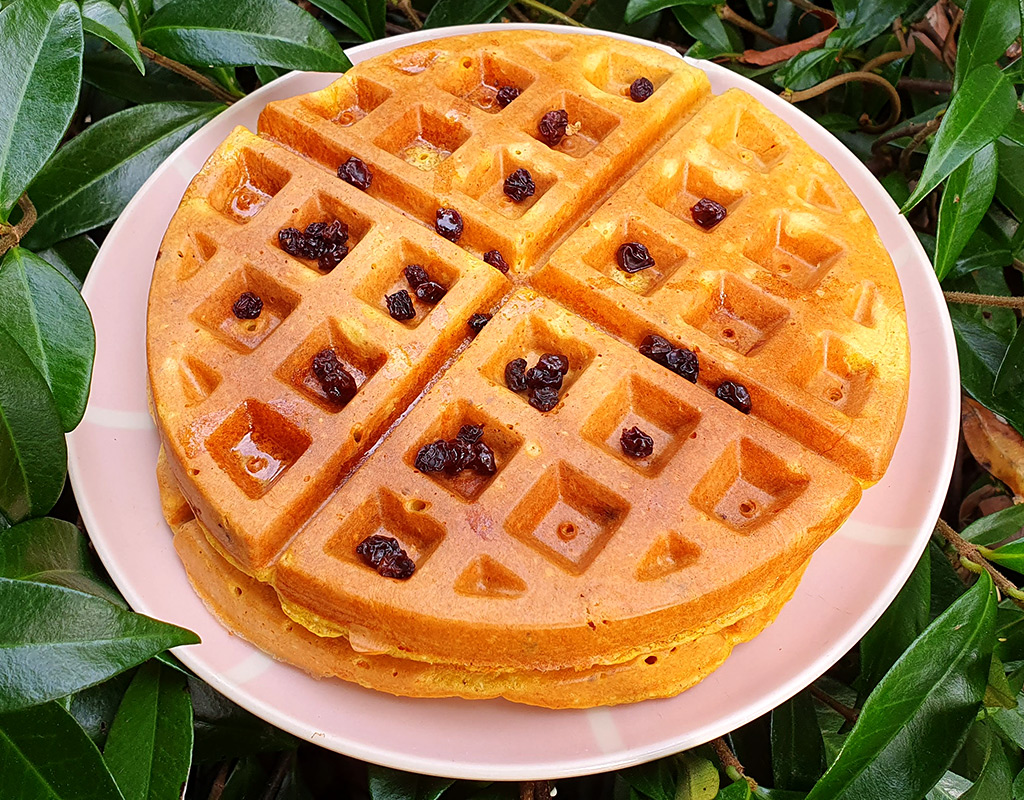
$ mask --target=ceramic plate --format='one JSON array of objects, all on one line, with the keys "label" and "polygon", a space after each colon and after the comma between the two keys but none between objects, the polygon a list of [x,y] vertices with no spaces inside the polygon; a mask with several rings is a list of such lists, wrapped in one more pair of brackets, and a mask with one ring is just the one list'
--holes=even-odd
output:
[{"label": "ceramic plate", "polygon": [[[897,268],[905,297],[911,344],[911,384],[905,426],[883,481],[866,491],[850,520],[817,552],[793,600],[761,636],[737,647],[725,664],[697,686],[674,698],[592,710],[549,711],[503,701],[403,699],[333,680],[316,680],[297,669],[277,662],[221,628],[189,586],[161,513],[154,471],[159,442],[147,410],[145,347],[146,300],[158,245],[189,181],[236,124],[255,130],[259,111],[270,101],[320,89],[334,78],[326,74],[291,73],[238,102],[182,144],[142,187],[107,236],[83,289],[97,328],[97,352],[91,397],[83,423],[69,436],[71,480],[89,533],[113,580],[135,610],[192,629],[202,637],[202,645],[177,649],[176,656],[216,689],[259,716],[301,738],[360,759],[410,771],[460,778],[515,780],[553,778],[621,768],[698,745],[737,727],[777,706],[821,674],[860,639],[896,595],[925,546],[951,473],[958,429],[959,377],[950,321],[930,264],[912,231],[882,187],[852,153],[802,112],[750,81],[713,64],[693,62],[708,74],[716,94],[734,86],[749,92],[798,131],[847,181],[870,215]],[[482,25],[411,33],[349,49],[353,63],[423,39],[480,31]]]}]

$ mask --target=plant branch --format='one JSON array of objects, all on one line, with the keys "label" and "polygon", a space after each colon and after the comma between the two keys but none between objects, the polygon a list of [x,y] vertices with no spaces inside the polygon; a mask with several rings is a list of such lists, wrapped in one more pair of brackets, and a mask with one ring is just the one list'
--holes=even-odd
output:
[{"label": "plant branch", "polygon": [[746,775],[743,766],[723,738],[721,737],[713,740],[709,743],[719,760],[726,769],[727,773],[731,770],[746,781],[750,786],[751,790],[756,790],[758,787],[756,782],[750,777]]},{"label": "plant branch", "polygon": [[907,57],[913,53],[913,48],[908,51],[891,51],[880,55],[868,61],[861,67],[861,71],[866,72],[870,72],[896,60]]},{"label": "plant branch", "polygon": [[984,557],[977,546],[965,540],[950,526],[941,518],[936,521],[935,529],[952,545],[959,555],[963,566],[973,572],[979,573],[983,570],[989,574],[998,589],[1020,608],[1024,609],[1024,593],[1012,583]]},{"label": "plant branch", "polygon": [[806,0],[791,0],[793,5],[808,13],[817,15],[822,14],[834,16],[833,12],[818,6]]},{"label": "plant branch", "polygon": [[569,16],[536,0],[517,0],[518,3],[543,13],[565,24],[577,27],[588,27]]},{"label": "plant branch", "polygon": [[1024,310],[1024,297],[1011,297],[947,291],[943,293],[947,302],[984,306],[1019,309]]},{"label": "plant branch", "polygon": [[11,225],[4,223],[0,223],[0,258],[8,251],[17,246],[22,238],[26,235],[37,220],[37,212],[27,194],[23,194],[18,198],[17,205],[22,209],[22,217],[17,224]]},{"label": "plant branch", "polygon": [[835,76],[820,83],[808,89],[794,92],[786,90],[779,94],[782,98],[793,104],[816,97],[840,85],[850,82],[863,82],[876,85],[884,89],[889,94],[890,106],[890,114],[888,119],[880,126],[865,124],[865,117],[861,117],[861,124],[864,131],[876,133],[889,129],[898,121],[902,110],[900,97],[895,87],[884,78],[873,73],[861,71],[856,71]]},{"label": "plant branch", "polygon": [[897,88],[909,91],[914,91],[938,93],[950,93],[952,90],[952,83],[947,80],[935,80],[923,78],[901,77],[897,83]]},{"label": "plant branch", "polygon": [[775,36],[755,23],[739,15],[726,5],[721,5],[718,10],[719,15],[722,20],[730,23],[737,27],[745,30],[759,36],[774,45],[779,46],[785,44],[785,40]]},{"label": "plant branch", "polygon": [[899,127],[889,130],[877,138],[871,147],[872,152],[876,154],[885,145],[897,139],[908,137],[912,137],[925,127],[928,123],[909,123]]},{"label": "plant branch", "polygon": [[919,130],[914,135],[907,147],[903,149],[898,162],[899,169],[903,174],[907,174],[909,170],[911,157],[915,151],[919,148],[930,135],[936,131],[941,123],[941,119],[937,117],[929,121]]},{"label": "plant branch", "polygon": [[551,795],[551,789],[548,781],[525,781],[520,783],[520,800],[547,800]]},{"label": "plant branch", "polygon": [[185,65],[166,57],[139,43],[138,45],[140,53],[158,65],[184,77],[201,87],[222,102],[229,105],[236,102],[237,98],[210,78]]},{"label": "plant branch", "polygon": [[220,800],[222,794],[225,788],[231,762],[226,760],[222,765],[216,776],[212,785],[208,800]]},{"label": "plant branch", "polygon": [[286,753],[281,756],[267,786],[266,791],[263,796],[263,800],[271,800],[284,781],[287,774],[294,762],[297,753],[293,750]]},{"label": "plant branch", "polygon": [[412,5],[411,0],[391,0],[392,3],[403,12],[410,22],[414,30],[418,30],[423,27],[423,23],[420,17]]},{"label": "plant branch", "polygon": [[856,723],[859,715],[858,711],[847,706],[822,690],[814,684],[811,684],[809,689],[813,697],[834,710],[846,719],[849,723]]}]

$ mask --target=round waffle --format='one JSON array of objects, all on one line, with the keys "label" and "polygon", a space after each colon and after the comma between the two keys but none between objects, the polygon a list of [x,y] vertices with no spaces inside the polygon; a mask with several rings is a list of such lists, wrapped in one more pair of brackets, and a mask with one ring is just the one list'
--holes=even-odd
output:
[{"label": "round waffle", "polygon": [[[164,238],[151,289],[147,341],[153,404],[171,478],[197,519],[179,520],[178,547],[196,589],[233,630],[305,668],[402,694],[494,696],[558,707],[623,702],[678,692],[715,668],[735,642],[754,636],[779,611],[812,552],[844,521],[866,486],[884,473],[901,427],[908,382],[907,333],[898,279],[866,213],[836,173],[788,127],[741,91],[712,97],[704,74],[659,51],[603,37],[496,31],[432,41],[363,62],[325,90],[267,106],[256,136],[237,128],[193,181]],[[545,352],[563,355],[567,368],[552,409],[544,411],[507,385],[505,366],[518,357],[533,365]],[[335,220],[347,226],[346,256],[333,268],[285,251],[279,231]],[[466,426],[482,428],[493,470],[430,471],[418,458],[433,442],[454,441]],[[411,287],[403,270],[420,264],[447,292],[436,302],[415,298],[410,320],[389,313],[388,296]],[[374,536],[393,538],[416,569],[406,580],[383,576],[357,549]],[[695,383],[638,352],[651,334],[693,351],[700,369]],[[328,347],[348,370],[355,395],[339,404],[313,366]],[[637,272],[622,269],[620,247],[643,243],[654,263]],[[455,243],[434,232],[440,209],[457,209],[464,227]],[[519,168],[530,171],[535,192],[517,203],[502,188]],[[631,458],[619,440],[634,425],[652,438],[652,452]],[[565,110],[569,129],[556,144],[538,125],[552,110]],[[728,381],[749,391],[749,414],[718,398]],[[232,306],[247,291],[262,299],[259,317],[239,320]],[[369,187],[336,176],[351,158],[373,174]],[[725,218],[706,228],[691,209],[711,200]],[[302,630],[272,647],[282,609]],[[233,580],[256,605],[249,614],[222,588]],[[640,103],[629,96],[635,79],[648,78],[655,91]],[[477,336],[468,323],[474,314],[494,314]],[[520,91],[509,103],[498,102],[503,86]],[[492,250],[500,252],[508,273],[493,267]]]}]

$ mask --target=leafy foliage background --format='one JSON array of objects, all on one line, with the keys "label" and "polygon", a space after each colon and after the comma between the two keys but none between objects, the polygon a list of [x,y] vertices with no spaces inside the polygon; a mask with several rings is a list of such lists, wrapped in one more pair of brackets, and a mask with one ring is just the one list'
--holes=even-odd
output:
[{"label": "leafy foliage background", "polygon": [[[0,0],[0,794],[20,800],[133,800],[372,797],[378,800],[539,797],[681,800],[692,798],[1024,800],[1024,594],[1015,584],[1024,567],[1024,450],[1024,225],[1024,112],[1020,103],[1023,0],[833,0],[832,5],[793,0],[450,0]],[[455,782],[375,768],[300,742],[238,708],[190,674],[165,650],[197,641],[191,632],[130,612],[94,557],[66,480],[65,436],[85,413],[95,345],[92,321],[78,291],[107,229],[151,171],[194,131],[244,94],[292,69],[342,71],[349,65],[342,46],[428,26],[504,20],[534,20],[623,31],[669,44],[693,56],[717,60],[799,104],[866,162],[907,215],[929,254],[950,304],[964,388],[963,444],[937,533],[900,595],[861,643],[825,675],[771,713],[709,745],[616,774],[520,785]]]}]

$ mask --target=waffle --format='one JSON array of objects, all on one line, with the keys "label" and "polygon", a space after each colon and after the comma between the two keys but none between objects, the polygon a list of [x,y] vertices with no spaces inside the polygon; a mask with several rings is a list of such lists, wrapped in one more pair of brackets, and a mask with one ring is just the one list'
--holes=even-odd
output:
[{"label": "waffle", "polygon": [[[908,349],[902,298],[894,269],[863,209],[836,173],[793,132],[748,96],[734,91],[712,98],[704,74],[659,51],[601,37],[499,31],[428,42],[365,61],[322,92],[271,104],[261,113],[258,136],[236,128],[192,182],[163,240],[150,295],[147,346],[154,413],[167,457],[161,485],[179,553],[198,592],[230,629],[309,671],[412,696],[496,696],[553,707],[627,702],[677,693],[701,678],[779,613],[813,551],[839,526],[891,459],[907,399]],[[419,471],[416,456],[431,442],[454,439],[466,425],[479,426],[497,465],[492,474]],[[518,357],[533,363],[545,352],[564,355],[568,367],[556,406],[544,414],[505,384],[504,365]],[[330,273],[281,249],[278,231],[334,219],[347,224],[349,253]],[[436,305],[416,300],[412,320],[393,319],[384,298],[408,286],[402,269],[419,263],[448,291]],[[355,550],[372,534],[396,538],[416,566],[408,581],[381,577]],[[637,352],[650,333],[696,352],[701,374],[695,384]],[[311,369],[314,355],[331,347],[359,389],[343,407],[331,401]],[[656,266],[630,275],[615,265],[616,249],[629,240],[647,244]],[[538,120],[554,107],[567,110],[573,133],[551,148],[538,134]],[[501,190],[506,174],[529,168],[538,189],[524,204],[512,203]],[[688,209],[701,197],[717,201],[729,212],[711,231],[694,225]],[[455,207],[465,223],[456,244],[434,233],[435,211]],[[625,456],[619,434],[634,425],[653,438],[653,454]],[[714,391],[727,379],[750,389],[749,415],[719,400]],[[374,179],[364,192],[334,174],[352,156],[368,166]],[[258,319],[237,320],[231,305],[246,290],[264,301]],[[641,104],[629,98],[630,83],[648,77],[655,92]],[[507,84],[522,92],[503,108],[493,98]],[[510,267],[506,275],[480,258],[494,249]],[[466,322],[482,312],[494,316],[476,336]]]}]

